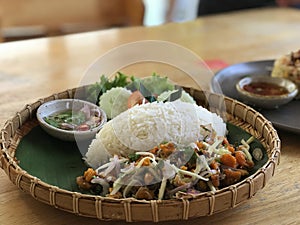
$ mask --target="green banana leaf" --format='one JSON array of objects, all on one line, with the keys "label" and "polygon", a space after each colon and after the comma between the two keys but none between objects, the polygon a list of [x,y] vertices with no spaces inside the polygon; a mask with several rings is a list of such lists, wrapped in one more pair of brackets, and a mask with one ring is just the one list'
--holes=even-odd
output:
[{"label": "green banana leaf", "polygon": [[59,187],[66,190],[75,191],[79,191],[76,182],[76,176],[82,176],[87,167],[82,159],[82,156],[76,143],[77,142],[69,142],[60,140],[49,135],[39,126],[36,126],[21,140],[16,152],[16,157],[19,162],[19,166],[33,176],[34,176],[49,184]]}]

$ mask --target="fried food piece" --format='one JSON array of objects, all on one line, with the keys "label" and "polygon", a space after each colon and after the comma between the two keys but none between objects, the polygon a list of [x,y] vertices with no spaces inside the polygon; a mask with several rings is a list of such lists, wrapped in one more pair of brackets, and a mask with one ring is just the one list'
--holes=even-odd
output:
[{"label": "fried food piece", "polygon": [[215,170],[219,169],[219,163],[214,160],[213,160],[210,165],[210,168]]},{"label": "fried food piece", "polygon": [[221,143],[225,146],[226,146],[227,149],[232,153],[236,152],[235,151],[235,148],[231,145],[227,139],[228,138],[224,138],[223,142]]},{"label": "fried food piece", "polygon": [[211,181],[214,187],[219,187],[220,185],[220,183],[219,174],[213,174],[211,177]]},{"label": "fried food piece", "polygon": [[208,183],[202,180],[198,180],[200,181],[196,184],[197,191],[198,190],[202,192],[205,192],[210,190],[207,184]]},{"label": "fried food piece", "polygon": [[80,176],[76,178],[76,182],[79,188],[83,190],[90,190],[92,186],[90,182],[89,184],[89,182],[85,180],[84,176]]},{"label": "fried food piece", "polygon": [[223,171],[225,175],[225,179],[223,180],[222,181],[223,186],[228,186],[233,184],[241,180],[242,175],[241,171],[237,170],[228,169],[224,169]]},{"label": "fried food piece", "polygon": [[140,187],[136,193],[135,195],[136,199],[141,199],[150,200],[154,199],[154,194],[152,190],[150,190],[146,187]]},{"label": "fried food piece", "polygon": [[90,182],[93,178],[93,177],[97,175],[96,171],[91,168],[88,168],[84,173],[84,177],[85,181]]},{"label": "fried food piece", "polygon": [[220,160],[222,164],[230,167],[235,168],[237,167],[237,161],[235,157],[233,155],[229,154],[223,154],[220,159]]},{"label": "fried food piece", "polygon": [[254,166],[254,165],[253,161],[247,160],[246,157],[245,153],[241,151],[236,151],[235,153],[235,157],[237,161],[238,164],[243,168],[250,168]]}]

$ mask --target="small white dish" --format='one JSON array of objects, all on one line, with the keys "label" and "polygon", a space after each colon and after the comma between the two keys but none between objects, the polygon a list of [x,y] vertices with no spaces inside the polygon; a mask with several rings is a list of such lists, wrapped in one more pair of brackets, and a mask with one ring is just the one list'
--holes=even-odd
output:
[{"label": "small white dish", "polygon": [[[66,141],[81,141],[94,138],[96,134],[103,126],[106,123],[107,119],[105,112],[96,105],[92,103],[85,101],[77,99],[60,99],[56,100],[50,101],[41,105],[38,109],[36,115],[40,125],[48,134],[56,138]],[[92,111],[97,113],[100,120],[96,127],[90,128],[86,130],[67,130],[56,127],[46,122],[45,118],[55,114],[63,112],[68,110],[72,110],[72,113],[79,110],[83,108],[84,106],[89,108]]]},{"label": "small white dish", "polygon": [[[244,103],[252,105],[256,107],[268,109],[273,109],[285,104],[289,102],[294,98],[295,98],[298,92],[298,89],[296,84],[289,80],[284,78],[265,76],[250,76],[244,78],[240,80],[236,83],[236,88],[238,92],[240,97]],[[246,85],[251,85],[254,84],[268,84],[266,85],[261,85],[261,89],[265,88],[266,89],[264,93],[255,93],[251,91],[245,89]],[[288,92],[280,94],[271,94],[270,89],[278,87],[280,89],[284,89]]]}]

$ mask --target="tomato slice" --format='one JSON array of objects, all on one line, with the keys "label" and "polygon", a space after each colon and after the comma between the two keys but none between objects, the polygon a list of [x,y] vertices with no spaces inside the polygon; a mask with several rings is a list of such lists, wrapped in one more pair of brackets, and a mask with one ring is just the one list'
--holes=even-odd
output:
[{"label": "tomato slice", "polygon": [[143,103],[143,101],[146,102],[148,102],[141,93],[140,91],[134,91],[130,96],[128,99],[127,105],[129,109],[130,108],[138,104],[139,104],[139,105]]}]

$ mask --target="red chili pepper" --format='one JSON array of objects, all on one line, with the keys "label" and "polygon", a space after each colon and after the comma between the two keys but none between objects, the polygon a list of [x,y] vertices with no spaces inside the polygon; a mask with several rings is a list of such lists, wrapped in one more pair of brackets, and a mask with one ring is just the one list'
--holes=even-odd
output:
[{"label": "red chili pepper", "polygon": [[79,131],[86,131],[90,129],[90,126],[86,124],[83,124],[77,127],[78,132]]}]

